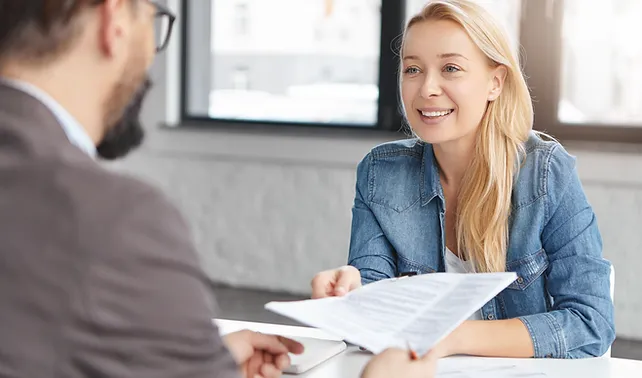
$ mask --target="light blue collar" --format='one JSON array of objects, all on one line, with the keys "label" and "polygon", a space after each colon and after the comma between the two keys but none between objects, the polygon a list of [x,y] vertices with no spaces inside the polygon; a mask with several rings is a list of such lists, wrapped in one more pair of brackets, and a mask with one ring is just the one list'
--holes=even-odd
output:
[{"label": "light blue collar", "polygon": [[0,83],[24,92],[30,95],[38,100],[48,108],[53,114],[62,127],[69,141],[83,151],[93,158],[96,156],[96,146],[82,126],[78,122],[68,111],[49,95],[42,90],[35,86],[26,82],[18,80],[5,78],[0,78]]}]

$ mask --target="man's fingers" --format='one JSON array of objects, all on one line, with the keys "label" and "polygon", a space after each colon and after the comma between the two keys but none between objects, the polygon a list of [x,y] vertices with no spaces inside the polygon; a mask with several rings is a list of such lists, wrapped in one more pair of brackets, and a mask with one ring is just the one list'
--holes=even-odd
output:
[{"label": "man's fingers", "polygon": [[433,377],[436,373],[438,356],[436,352],[432,351],[420,357],[418,361],[414,361],[415,365],[421,373],[427,376]]},{"label": "man's fingers", "polygon": [[247,373],[246,371],[246,376],[249,377],[254,377],[259,374],[260,374],[261,367],[263,364],[263,360],[262,353],[254,353],[250,358],[246,365]]},{"label": "man's fingers", "polygon": [[281,377],[282,372],[275,366],[272,364],[268,364],[266,363],[261,366],[260,375],[261,377],[268,378],[276,378]]},{"label": "man's fingers", "polygon": [[268,352],[263,352],[263,357],[264,363],[273,364],[274,362],[274,356]]},{"label": "man's fingers", "polygon": [[275,365],[278,369],[282,371],[289,367],[291,363],[291,361],[288,355],[277,355],[275,359]]},{"label": "man's fingers", "polygon": [[258,333],[252,333],[250,342],[255,350],[261,350],[266,351],[273,355],[284,354],[289,353],[288,347],[282,342],[278,336]]},{"label": "man's fingers", "polygon": [[435,363],[437,360],[437,354],[435,351],[431,351],[427,353],[419,359],[422,363]]},{"label": "man's fingers", "polygon": [[295,354],[302,354],[304,351],[304,346],[300,343],[296,341],[282,336],[278,336],[279,341],[284,345],[285,345],[289,352]]}]

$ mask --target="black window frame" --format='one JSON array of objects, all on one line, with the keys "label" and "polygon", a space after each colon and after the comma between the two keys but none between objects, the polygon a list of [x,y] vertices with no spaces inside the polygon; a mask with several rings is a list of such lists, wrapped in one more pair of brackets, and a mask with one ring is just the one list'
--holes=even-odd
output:
[{"label": "black window frame", "polygon": [[[510,1],[521,1],[522,13],[518,38],[522,54],[522,64],[534,102],[535,118],[533,129],[546,132],[561,141],[579,141],[618,142],[642,144],[642,126],[597,124],[564,124],[558,120],[558,105],[561,94],[560,87],[562,64],[562,31],[564,0],[506,0]],[[381,0],[381,32],[379,57],[379,76],[378,81],[379,95],[376,125],[371,126],[328,123],[311,123],[262,120],[222,119],[190,114],[187,107],[189,102],[188,80],[189,54],[193,40],[189,34],[189,24],[190,6],[194,2],[182,0],[181,4],[184,21],[181,25],[181,90],[180,113],[181,125],[200,126],[208,128],[229,128],[240,129],[250,127],[266,128],[270,131],[289,128],[308,130],[316,128],[326,130],[354,130],[359,133],[377,131],[407,135],[398,102],[398,72],[399,68],[398,43],[406,21],[406,0]]]},{"label": "black window frame", "polygon": [[189,80],[188,75],[190,50],[193,40],[190,36],[189,23],[190,9],[194,2],[182,0],[181,5],[181,13],[184,19],[181,25],[181,46],[180,119],[181,125],[218,128],[237,128],[256,127],[272,129],[284,129],[290,127],[306,129],[350,130],[369,131],[382,131],[388,133],[402,133],[406,134],[398,101],[398,69],[399,61],[396,43],[404,29],[406,0],[381,0],[381,34],[379,50],[379,64],[378,83],[379,93],[377,111],[377,122],[373,125],[329,123],[294,122],[263,120],[225,119],[190,114],[188,107],[189,101]]}]

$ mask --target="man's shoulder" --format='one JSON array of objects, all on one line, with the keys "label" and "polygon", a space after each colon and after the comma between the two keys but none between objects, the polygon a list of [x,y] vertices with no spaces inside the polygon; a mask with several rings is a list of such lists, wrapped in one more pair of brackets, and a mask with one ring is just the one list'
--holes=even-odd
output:
[{"label": "man's shoulder", "polygon": [[[86,203],[84,217],[107,221],[114,220],[121,222],[132,220],[151,222],[162,224],[170,222],[175,224],[184,222],[178,210],[161,190],[149,183],[129,174],[99,166],[94,169],[89,168],[73,170],[70,174],[73,178],[69,182],[74,187],[69,189],[74,191],[78,199]],[[92,209],[96,209],[100,212],[94,213]]]},{"label": "man's shoulder", "polygon": [[33,174],[43,176],[40,180],[53,193],[41,200],[47,201],[51,198],[58,198],[63,202],[55,207],[74,224],[79,234],[109,242],[116,242],[108,239],[123,232],[134,232],[133,228],[179,229],[184,233],[187,227],[177,208],[173,205],[163,192],[145,181],[111,168],[107,168],[90,159],[67,159],[61,158],[42,163]]}]

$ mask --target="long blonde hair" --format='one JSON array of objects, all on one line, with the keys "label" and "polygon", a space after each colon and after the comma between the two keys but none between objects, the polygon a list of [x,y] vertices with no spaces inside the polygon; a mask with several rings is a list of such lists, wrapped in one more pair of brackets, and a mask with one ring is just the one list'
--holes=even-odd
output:
[{"label": "long blonde hair", "polygon": [[429,20],[450,20],[460,25],[476,45],[487,57],[491,66],[504,66],[507,71],[503,89],[498,98],[489,102],[477,132],[477,140],[471,163],[464,176],[459,194],[456,218],[457,248],[464,257],[471,261],[477,272],[503,272],[506,268],[506,253],[508,244],[512,189],[525,153],[524,146],[533,126],[533,109],[532,100],[517,57],[504,30],[483,7],[468,0],[432,0],[408,22],[404,36],[412,25]]}]

